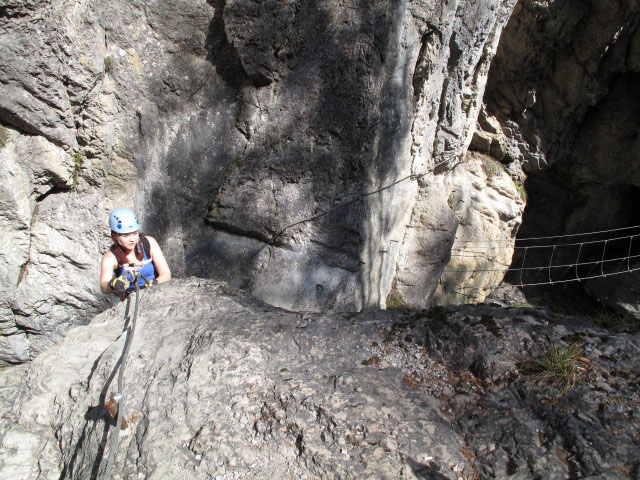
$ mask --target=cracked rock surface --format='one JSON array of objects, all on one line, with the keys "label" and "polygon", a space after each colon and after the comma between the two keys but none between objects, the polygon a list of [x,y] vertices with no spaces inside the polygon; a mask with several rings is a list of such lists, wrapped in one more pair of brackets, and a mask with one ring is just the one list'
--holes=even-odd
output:
[{"label": "cracked rock surface", "polygon": [[[175,281],[143,292],[133,340],[124,371],[125,417],[128,422],[114,454],[113,473],[123,478],[250,478],[353,478],[462,479],[485,478],[629,478],[639,474],[638,334],[610,333],[581,318],[559,316],[541,308],[441,307],[419,313],[385,312],[328,315],[295,313],[270,307],[214,281],[191,278]],[[95,317],[89,325],[71,329],[62,342],[27,365],[13,367],[0,372],[2,478],[99,479],[108,463],[114,421],[102,405],[117,388],[116,366],[128,334],[124,330],[125,302]],[[564,344],[580,338],[586,365],[576,388],[563,395],[552,395],[547,387],[520,374],[522,362],[537,356],[553,343]]]}]

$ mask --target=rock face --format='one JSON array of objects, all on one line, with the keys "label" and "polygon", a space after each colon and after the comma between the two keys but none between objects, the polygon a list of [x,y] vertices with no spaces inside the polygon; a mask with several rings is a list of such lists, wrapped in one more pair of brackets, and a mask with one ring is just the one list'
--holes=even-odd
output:
[{"label": "rock face", "polygon": [[[502,478],[627,478],[638,474],[640,459],[637,446],[638,414],[638,335],[612,334],[578,318],[557,316],[541,309],[503,309],[492,307],[440,307],[418,315],[383,311],[355,314],[301,314],[270,307],[212,281],[187,278],[142,292],[134,335],[123,375],[127,428],[120,432],[111,471],[124,478],[436,478],[441,479]],[[63,341],[28,364],[6,369],[0,376],[1,478],[101,479],[112,452],[113,421],[103,404],[117,388],[117,370],[127,335],[124,330],[125,302],[97,316],[89,325],[71,329]],[[584,344],[584,370],[575,389],[563,396],[519,374],[523,362],[539,356],[553,343],[561,345],[578,340]]]},{"label": "rock face", "polygon": [[451,258],[442,273],[433,300],[434,305],[473,303],[480,302],[499,285],[511,263],[515,236],[521,223],[525,202],[519,189],[503,166],[490,157],[481,154],[469,153],[464,163],[456,167],[445,176],[449,194],[448,202],[455,214],[458,226],[451,250]]},{"label": "rock face", "polygon": [[[515,235],[549,235],[640,224],[637,146],[640,5],[634,0],[611,1],[455,0],[446,2],[400,1],[200,0],[6,1],[0,9],[0,364],[35,361],[0,371],[0,469],[2,478],[100,479],[109,465],[122,478],[604,478],[613,479],[639,476],[638,333],[611,333],[581,318],[560,316],[541,309],[502,309],[489,306],[427,309],[430,305],[483,300],[511,264]],[[175,276],[197,275],[145,291],[124,375],[126,426],[115,445],[114,422],[104,408],[118,381],[117,369],[128,332],[123,326],[126,304],[110,305],[97,286],[99,257],[108,247],[107,212],[120,205],[136,208],[145,230],[160,240]],[[527,373],[527,365],[569,345],[577,351],[576,386],[562,395]],[[636,298],[594,285],[593,292],[637,313]],[[404,306],[421,313],[383,312],[379,308]],[[627,255],[637,255],[640,242],[628,246]]]},{"label": "rock face", "polygon": [[[72,325],[80,324],[109,305],[98,291],[99,257],[109,244],[105,229],[107,213],[112,207],[135,204],[137,192],[154,186],[137,174],[141,170],[152,176],[159,159],[143,154],[143,138],[151,143],[161,121],[177,132],[175,117],[184,123],[199,117],[189,114],[191,103],[175,101],[183,96],[198,104],[205,77],[213,69],[205,45],[213,8],[205,2],[165,2],[156,6],[139,2],[118,4],[111,2],[73,3],[53,1],[49,2],[5,2],[0,9],[2,55],[0,72],[3,176],[2,210],[3,232],[20,238],[5,245],[11,250],[3,253],[2,284],[2,329],[10,346],[2,353],[5,363],[21,362],[49,347]],[[214,127],[216,111],[209,111],[207,121]]]},{"label": "rock face", "polygon": [[[3,207],[0,216],[2,226],[0,254],[0,283],[1,287],[0,311],[2,339],[0,343],[0,361],[10,363],[27,361],[33,353],[41,350],[62,337],[67,327],[76,323],[78,319],[94,314],[104,309],[109,304],[97,297],[95,285],[87,285],[84,277],[90,272],[95,272],[98,252],[92,240],[96,232],[87,232],[87,239],[78,240],[79,227],[88,228],[92,225],[85,220],[92,217],[89,205],[77,205],[74,200],[60,204],[54,199],[56,190],[71,189],[75,177],[73,157],[41,136],[25,136],[13,130],[4,129],[5,145],[0,151],[0,203]],[[87,202],[97,202],[96,194],[83,198]]]},{"label": "rock face", "polygon": [[1,44],[5,53],[0,60],[0,116],[3,158],[11,157],[2,173],[17,188],[3,195],[3,230],[16,237],[13,254],[3,256],[2,332],[8,334],[3,362],[19,363],[52,345],[69,326],[82,323],[107,304],[97,291],[98,259],[109,243],[105,221],[110,208],[133,206],[143,221],[143,229],[159,238],[175,274],[222,278],[275,305],[311,311],[351,311],[384,306],[395,284],[409,305],[427,306],[450,253],[446,247],[426,252],[425,247],[456,236],[457,219],[442,192],[443,176],[464,155],[473,132],[492,57],[516,0],[454,1],[442,5],[420,2],[327,2],[219,0],[121,1],[74,2],[52,0],[45,2],[6,2],[0,8]]},{"label": "rock face", "polygon": [[[98,259],[109,244],[105,219],[110,208],[135,207],[146,231],[159,239],[175,274],[222,279],[275,306],[304,311],[347,312],[401,305],[417,309],[454,302],[481,301],[499,282],[512,259],[514,234],[537,236],[638,224],[637,93],[639,7],[635,1],[579,2],[512,0],[430,2],[283,1],[203,0],[75,2],[52,0],[44,2],[6,2],[0,8],[1,44],[5,53],[0,61],[0,149],[3,186],[0,217],[7,246],[1,252],[0,363],[20,363],[55,344],[69,326],[81,324],[109,305],[97,290]],[[525,187],[531,200],[523,218]]]},{"label": "rock face", "polygon": [[[246,284],[256,296],[272,304],[292,309],[347,311],[383,307],[394,282],[402,282],[401,265],[421,263],[417,269],[424,278],[437,277],[448,256],[446,249],[426,260],[422,243],[435,243],[441,234],[423,223],[423,208],[432,208],[434,224],[453,217],[446,202],[411,179],[337,209],[332,207],[368,192],[376,191],[412,174],[437,179],[430,172],[434,164],[463,155],[484,86],[490,58],[514,2],[454,2],[438,8],[415,3],[371,3],[367,9],[354,10],[346,5],[320,9],[288,5],[289,10],[278,12],[278,21],[264,5],[259,15],[247,11],[245,2],[233,2],[225,7],[224,15],[227,37],[236,48],[241,65],[251,81],[243,83],[244,106],[241,130],[247,134],[247,146],[227,175],[210,208],[206,219],[211,228],[196,248],[204,271],[221,269],[215,258],[240,247],[247,252],[228,280]],[[435,284],[414,294],[404,292],[411,304],[427,305]],[[272,48],[264,50],[263,32],[281,31]],[[261,251],[256,239],[265,242],[288,226],[271,247]],[[313,22],[316,33],[309,38],[309,21]],[[312,222],[303,221],[321,215]]]}]

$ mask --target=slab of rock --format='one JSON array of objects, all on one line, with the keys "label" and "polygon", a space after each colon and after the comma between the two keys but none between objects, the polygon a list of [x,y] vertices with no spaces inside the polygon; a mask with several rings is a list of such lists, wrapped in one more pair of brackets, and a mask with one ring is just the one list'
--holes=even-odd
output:
[{"label": "slab of rock", "polygon": [[[142,294],[137,324],[124,375],[128,429],[121,432],[113,470],[117,475],[150,478],[305,478],[378,478],[395,477],[404,471],[408,478],[421,478],[419,472],[440,471],[437,478],[455,478],[454,468],[471,470],[457,442],[458,435],[434,398],[416,389],[404,378],[410,373],[406,360],[385,358],[383,331],[401,319],[401,314],[374,313],[365,316],[339,315],[323,317],[289,312],[266,306],[211,281],[193,279],[165,284]],[[71,329],[63,341],[28,365],[2,371],[2,476],[8,478],[88,478],[106,468],[113,425],[102,404],[117,387],[115,369],[126,339],[123,325],[124,303],[97,316],[88,326]],[[408,357],[425,355],[419,344],[409,344]]]},{"label": "slab of rock", "polygon": [[[419,314],[388,312],[324,315],[295,313],[267,306],[214,281],[191,278],[167,283],[142,293],[135,332],[123,371],[126,427],[120,432],[117,447],[113,450],[114,421],[103,405],[118,388],[118,369],[128,332],[124,326],[125,302],[97,316],[88,326],[72,328],[61,343],[29,363],[0,371],[0,437],[2,478],[86,479],[102,475],[113,452],[113,475],[143,478],[398,478],[474,479],[478,474],[493,478],[509,478],[516,472],[523,478],[566,478],[570,476],[604,475],[606,479],[625,468],[632,476],[640,464],[637,447],[638,407],[638,338],[627,334],[612,335],[579,318],[561,317],[544,310],[479,307],[441,308]],[[544,386],[524,381],[518,373],[520,361],[554,342],[568,341],[577,335],[584,340],[584,355],[591,360],[587,380],[569,395],[550,397]]]},{"label": "slab of rock", "polygon": [[[21,363],[50,346],[63,335],[67,325],[75,323],[73,317],[84,317],[95,314],[106,306],[97,295],[93,284],[88,286],[85,278],[87,270],[97,274],[95,232],[87,232],[92,214],[91,204],[99,200],[94,197],[81,198],[71,193],[77,168],[72,156],[43,137],[24,135],[13,129],[2,127],[3,145],[0,151],[0,198],[1,212],[0,280],[1,292],[0,363]],[[69,311],[77,312],[70,319]],[[59,194],[66,202],[60,203]]]},{"label": "slab of rock", "polygon": [[458,222],[455,239],[451,248],[451,258],[444,268],[433,297],[433,305],[476,303],[481,302],[499,285],[511,264],[517,230],[521,224],[525,202],[517,186],[502,164],[485,155],[470,152],[466,157],[465,162],[448,173],[446,178],[449,195],[449,202]]},{"label": "slab of rock", "polygon": [[[613,333],[597,327],[587,319],[554,314],[547,309],[476,307],[462,306],[431,309],[428,313],[427,347],[432,358],[458,371],[468,369],[475,375],[470,378],[458,377],[454,395],[450,395],[447,405],[455,413],[456,423],[464,433],[469,451],[473,453],[477,473],[486,478],[521,478],[525,479],[604,478],[616,479],[633,478],[640,473],[640,456],[638,432],[640,399],[637,388],[640,377],[640,365],[637,354],[640,350],[640,339],[637,334]],[[575,387],[564,393],[527,374],[532,361],[548,358],[550,347],[581,346]]]}]

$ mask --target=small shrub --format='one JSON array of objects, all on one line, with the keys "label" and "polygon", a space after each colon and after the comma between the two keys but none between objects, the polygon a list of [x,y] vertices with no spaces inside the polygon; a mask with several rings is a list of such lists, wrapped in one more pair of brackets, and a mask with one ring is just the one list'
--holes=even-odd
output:
[{"label": "small shrub", "polygon": [[104,72],[107,73],[111,72],[112,66],[112,59],[110,56],[106,56],[104,59]]},{"label": "small shrub", "polygon": [[403,298],[400,293],[393,289],[387,297],[386,304],[387,310],[401,310],[407,308]]},{"label": "small shrub", "polygon": [[563,347],[554,345],[544,354],[538,358],[531,361],[525,368],[524,373],[531,375],[534,381],[538,381],[561,393],[566,393],[572,389],[586,369],[584,365],[589,364],[589,360],[582,356],[583,351],[581,343],[576,343]]},{"label": "small shrub", "polygon": [[80,171],[86,159],[86,157],[84,153],[80,151],[76,151],[72,156],[74,163],[74,168],[72,172],[71,179],[72,180],[71,189],[73,191],[77,190],[78,180],[79,171]]},{"label": "small shrub", "polygon": [[516,184],[516,187],[519,193],[522,200],[526,203],[527,201],[527,193],[525,188],[524,185],[520,184]]}]

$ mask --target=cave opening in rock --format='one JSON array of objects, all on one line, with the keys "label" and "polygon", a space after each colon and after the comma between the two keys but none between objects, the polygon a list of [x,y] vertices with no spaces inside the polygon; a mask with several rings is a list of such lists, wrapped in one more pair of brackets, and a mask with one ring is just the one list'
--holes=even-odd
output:
[{"label": "cave opening in rock", "polygon": [[[528,186],[531,200],[525,211],[523,225],[519,233],[510,273],[506,278],[507,282],[514,284],[535,284],[521,288],[529,303],[549,305],[560,310],[584,313],[592,313],[608,309],[590,288],[591,296],[584,289],[592,279],[612,285],[634,273],[623,273],[640,267],[640,188],[632,185],[616,185],[603,190],[592,185],[583,185],[573,190],[562,185],[563,177],[561,169],[553,167],[550,171],[529,178]],[[617,209],[610,210],[593,208],[597,201],[610,205],[615,204]],[[571,222],[577,218],[581,220],[576,228]],[[581,222],[588,227],[580,228]]]},{"label": "cave opening in rock", "polygon": [[[603,307],[583,290],[589,277],[606,277],[598,282],[615,284],[619,278],[638,274],[620,273],[638,266],[640,247],[640,226],[640,200],[639,185],[640,75],[636,71],[613,68],[616,52],[610,54],[607,61],[599,62],[597,74],[580,83],[554,69],[560,65],[576,63],[575,52],[565,52],[562,62],[558,63],[557,53],[548,58],[551,71],[537,71],[518,77],[513,74],[520,69],[509,64],[510,59],[500,48],[492,66],[497,68],[487,85],[485,118],[479,122],[481,134],[490,139],[503,160],[520,165],[527,176],[524,187],[528,195],[511,267],[517,271],[507,276],[507,281],[514,284],[529,283],[538,285],[522,288],[529,302],[554,305],[581,312]],[[506,43],[520,31],[514,25],[500,41]],[[505,97],[512,90],[531,93],[527,95]],[[555,96],[555,88],[570,94],[562,98]],[[524,239],[546,237],[540,240]]]}]

